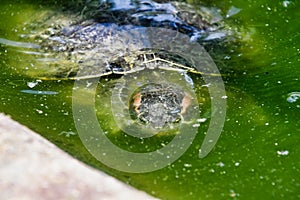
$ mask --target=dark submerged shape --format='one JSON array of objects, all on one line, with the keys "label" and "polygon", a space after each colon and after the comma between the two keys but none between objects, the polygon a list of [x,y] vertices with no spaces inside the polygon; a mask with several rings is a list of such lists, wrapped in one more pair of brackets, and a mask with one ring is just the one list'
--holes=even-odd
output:
[{"label": "dark submerged shape", "polygon": [[[209,46],[225,38],[226,33],[222,28],[221,23],[210,23],[208,19],[207,13],[201,13],[200,10],[195,10],[186,4],[177,2],[167,3],[157,3],[150,0],[127,1],[115,0],[110,0],[106,1],[102,1],[96,6],[88,6],[81,12],[83,16],[81,20],[67,20],[66,24],[71,24],[61,28],[58,26],[51,27],[40,34],[48,39],[42,38],[42,47],[46,52],[53,51],[60,60],[71,62],[69,65],[59,61],[57,62],[56,66],[64,66],[56,68],[56,73],[48,75],[46,79],[61,78],[71,79],[77,74],[78,66],[85,67],[87,71],[99,71],[95,76],[103,76],[113,74],[122,74],[134,71],[139,67],[141,63],[140,58],[142,58],[144,53],[157,53],[152,49],[148,51],[128,52],[126,48],[128,44],[125,41],[134,39],[134,36],[124,35],[117,41],[110,41],[111,38],[123,31],[127,31],[141,27],[156,27],[176,30],[189,36],[192,43],[197,41],[205,46]],[[168,52],[165,54],[157,54],[156,58],[167,57],[170,61],[170,68],[175,68],[188,64],[172,60],[172,56],[168,56]],[[193,70],[193,65],[184,67],[187,71],[197,73],[197,70]],[[138,48],[140,41],[135,41]],[[139,33],[147,37],[146,33]],[[100,52],[99,48],[106,51]],[[81,78],[92,78],[89,76]]]},{"label": "dark submerged shape", "polygon": [[[46,80],[69,79],[86,79],[111,75],[114,74],[122,75],[128,73],[133,73],[148,68],[154,69],[157,68],[166,70],[181,71],[202,74],[195,69],[191,63],[187,63],[185,59],[156,49],[139,49],[139,44],[146,41],[135,41],[135,35],[123,35],[120,33],[143,27],[156,27],[176,30],[189,36],[191,42],[197,41],[203,43],[218,41],[224,39],[225,33],[222,31],[218,31],[220,25],[215,23],[209,23],[208,17],[195,10],[183,3],[157,3],[150,0],[126,1],[118,0],[110,0],[108,1],[100,1],[99,5],[95,7],[86,7],[87,9],[82,11],[83,19],[76,21],[68,26],[62,28],[52,27],[51,33],[47,39],[42,40],[42,47],[47,52],[52,51],[59,58],[57,64],[60,68],[55,68],[54,73],[42,78]],[[189,106],[190,98],[181,88],[171,86],[150,84],[143,88],[131,98],[131,102],[128,106],[132,108],[132,117],[154,128],[163,128],[167,126],[171,127],[175,124],[181,121],[181,117]],[[128,40],[131,45],[135,45],[136,51],[127,50]],[[86,72],[80,77],[76,76],[79,67]],[[147,37],[145,32],[138,33]],[[62,60],[68,63],[61,63]]]}]

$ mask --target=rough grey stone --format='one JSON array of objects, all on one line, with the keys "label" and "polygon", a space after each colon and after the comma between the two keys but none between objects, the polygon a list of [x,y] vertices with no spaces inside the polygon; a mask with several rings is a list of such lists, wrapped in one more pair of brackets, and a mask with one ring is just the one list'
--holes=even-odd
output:
[{"label": "rough grey stone", "polygon": [[23,200],[41,199],[45,200],[62,199],[89,199],[93,200],[114,199],[138,199],[149,200],[154,198],[143,192],[135,189],[102,172],[91,168],[73,158],[39,135],[0,113],[0,199]]}]

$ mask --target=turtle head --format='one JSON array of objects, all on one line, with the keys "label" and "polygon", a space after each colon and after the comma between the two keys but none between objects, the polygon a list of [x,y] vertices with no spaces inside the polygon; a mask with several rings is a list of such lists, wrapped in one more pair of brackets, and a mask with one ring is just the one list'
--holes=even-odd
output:
[{"label": "turtle head", "polygon": [[137,119],[154,129],[161,129],[167,127],[167,126],[172,127],[173,125],[178,123],[181,119],[182,109],[183,111],[182,103],[184,100],[184,92],[180,89],[172,87],[166,87],[165,85],[155,84],[151,84],[141,89],[138,93],[133,96],[134,99],[132,100],[134,109]]}]

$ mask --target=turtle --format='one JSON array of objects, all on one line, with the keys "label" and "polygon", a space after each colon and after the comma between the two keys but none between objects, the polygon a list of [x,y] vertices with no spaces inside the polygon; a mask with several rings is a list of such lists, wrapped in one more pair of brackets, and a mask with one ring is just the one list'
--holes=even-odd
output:
[{"label": "turtle", "polygon": [[[80,20],[72,20],[68,21],[68,17],[63,21],[63,25],[53,25],[45,31],[35,35],[35,40],[41,45],[41,51],[47,52],[47,59],[39,59],[46,68],[43,73],[38,75],[38,79],[45,80],[66,80],[89,79],[100,77],[105,77],[115,75],[120,76],[131,73],[135,73],[142,70],[158,68],[168,71],[183,71],[186,73],[203,74],[182,57],[170,54],[161,50],[143,48],[143,49],[136,48],[144,42],[140,40],[144,33],[138,28],[145,27],[161,27],[174,30],[185,34],[189,37],[191,42],[203,42],[204,44],[210,41],[214,42],[224,39],[225,33],[219,30],[220,25],[216,23],[210,23],[204,15],[187,6],[182,9],[178,9],[180,3],[159,3],[149,0],[126,1],[122,2],[117,0],[110,0],[108,1],[100,1],[99,5],[91,11],[84,10],[80,13],[87,14]],[[161,84],[150,84],[141,88],[132,95],[128,101],[128,108],[130,109],[132,118],[155,129],[159,129],[179,123],[191,105],[191,95],[180,88],[176,86]],[[127,42],[129,39],[135,47],[127,48]],[[122,34],[131,30],[135,34]],[[80,66],[81,72],[78,77],[78,66]]]}]

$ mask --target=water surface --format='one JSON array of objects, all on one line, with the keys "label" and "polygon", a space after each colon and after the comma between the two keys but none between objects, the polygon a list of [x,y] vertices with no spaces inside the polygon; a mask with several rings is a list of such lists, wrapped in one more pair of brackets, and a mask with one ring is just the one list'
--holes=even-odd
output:
[{"label": "water surface", "polygon": [[[282,1],[272,2],[260,0],[255,2],[238,0],[228,1],[209,1],[201,3],[207,6],[215,6],[220,9],[220,14],[224,17],[232,7],[242,9],[236,15],[224,20],[228,25],[233,27],[237,26],[244,29],[241,39],[246,41],[241,47],[233,47],[229,52],[212,55],[221,71],[227,75],[223,77],[226,89],[228,106],[225,125],[221,136],[215,148],[206,158],[199,159],[198,152],[208,125],[206,122],[201,126],[193,143],[186,153],[175,162],[166,168],[151,173],[139,174],[123,173],[109,168],[102,164],[90,155],[82,144],[78,136],[74,125],[71,108],[73,81],[39,81],[29,75],[35,67],[34,58],[39,56],[36,50],[38,44],[32,44],[22,38],[22,34],[27,34],[31,31],[23,27],[38,26],[31,21],[40,14],[39,10],[55,11],[56,6],[43,1],[38,2],[22,1],[2,1],[0,8],[0,53],[1,77],[0,96],[1,100],[0,111],[9,114],[14,119],[29,127],[78,159],[94,167],[104,171],[134,186],[162,199],[261,199],[300,199],[300,163],[299,159],[300,125],[300,87],[299,80],[300,76],[299,61],[300,42],[299,22],[300,8],[297,2],[291,1]],[[132,141],[124,139],[120,145],[136,148]],[[197,8],[199,2],[192,1]],[[104,117],[101,123],[106,123]]]}]

